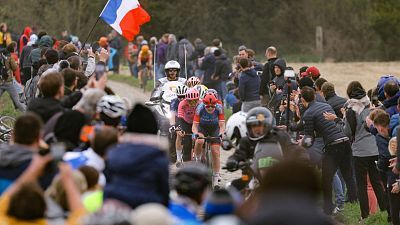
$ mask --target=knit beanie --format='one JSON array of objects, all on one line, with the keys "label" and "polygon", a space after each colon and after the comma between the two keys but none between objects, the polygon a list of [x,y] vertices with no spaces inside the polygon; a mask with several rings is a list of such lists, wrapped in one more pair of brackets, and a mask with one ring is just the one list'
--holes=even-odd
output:
[{"label": "knit beanie", "polygon": [[158,130],[157,120],[156,119],[153,113],[150,109],[145,106],[141,104],[136,104],[127,119],[127,130],[128,132],[141,133],[153,134],[157,134]]}]

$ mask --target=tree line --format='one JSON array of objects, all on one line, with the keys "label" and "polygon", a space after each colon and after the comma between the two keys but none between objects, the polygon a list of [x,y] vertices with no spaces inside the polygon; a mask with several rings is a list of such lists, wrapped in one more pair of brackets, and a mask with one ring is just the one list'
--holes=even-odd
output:
[{"label": "tree line", "polygon": [[[142,27],[142,33],[147,38],[154,36],[158,37],[167,32],[186,37],[192,41],[199,36],[205,43],[209,43],[215,38],[220,38],[223,42],[224,46],[232,55],[236,53],[238,46],[243,44],[253,49],[261,56],[269,45],[277,46],[281,54],[299,60],[320,60],[320,54],[316,50],[316,27],[320,25],[323,29],[323,49],[322,60],[347,61],[390,61],[400,59],[400,53],[398,49],[400,41],[400,0],[333,0],[329,1],[321,0],[249,0],[245,1],[231,0],[177,0],[173,1],[157,0],[140,0],[141,4],[152,17],[152,21]],[[62,30],[69,30],[72,34],[79,35],[81,42],[85,39],[107,1],[103,0],[59,0],[55,1],[47,0],[6,0],[0,8],[0,22],[7,22],[13,31],[21,33],[26,25],[35,26],[40,30],[44,30],[53,35],[60,36]],[[105,23],[99,21],[89,41],[93,41],[102,35],[109,33],[110,29]]]}]

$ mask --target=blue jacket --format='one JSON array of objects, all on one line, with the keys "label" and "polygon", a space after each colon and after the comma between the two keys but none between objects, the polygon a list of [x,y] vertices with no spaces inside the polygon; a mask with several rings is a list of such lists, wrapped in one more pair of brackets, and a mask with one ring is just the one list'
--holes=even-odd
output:
[{"label": "blue jacket", "polygon": [[389,161],[391,158],[391,156],[389,150],[388,151],[389,138],[387,138],[379,134],[378,134],[374,137],[376,137],[376,143],[378,148],[379,154],[377,163],[377,167],[380,171],[385,172],[389,169]]},{"label": "blue jacket", "polygon": [[397,134],[397,129],[399,126],[399,121],[400,115],[398,114],[396,114],[392,116],[391,115],[390,120],[389,126],[391,133],[391,137],[395,137]]},{"label": "blue jacket", "polygon": [[254,69],[250,69],[241,73],[239,79],[239,91],[240,99],[244,102],[259,100],[260,100],[259,90],[260,86],[260,77],[259,77]]},{"label": "blue jacket", "polygon": [[168,143],[153,135],[136,134],[128,133],[120,138],[121,143],[109,150],[107,157],[105,174],[107,181],[104,191],[104,198],[117,199],[129,205],[133,209],[140,205],[153,202],[168,205],[169,195],[169,185],[168,181],[169,171],[168,166],[169,164],[166,152],[161,150],[167,147]]},{"label": "blue jacket", "polygon": [[398,91],[395,96],[391,97],[392,98],[386,99],[383,103],[384,108],[385,106],[385,110],[390,116],[390,117],[395,114],[398,113],[397,106],[397,101],[400,96],[400,91]]},{"label": "blue jacket", "polygon": [[208,87],[214,83],[215,83],[211,78],[211,77],[215,72],[216,64],[216,60],[213,54],[209,53],[211,54],[205,55],[200,69],[203,70],[204,70],[203,80],[203,84]]}]

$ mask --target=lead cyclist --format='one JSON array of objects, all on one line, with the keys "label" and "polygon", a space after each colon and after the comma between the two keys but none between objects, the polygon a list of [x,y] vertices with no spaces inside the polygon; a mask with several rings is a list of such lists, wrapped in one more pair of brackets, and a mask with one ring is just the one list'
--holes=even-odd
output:
[{"label": "lead cyclist", "polygon": [[[204,98],[202,102],[198,105],[194,116],[192,130],[194,137],[220,137],[209,141],[211,142],[213,173],[213,183],[219,187],[222,180],[219,172],[220,170],[220,153],[221,139],[223,134],[225,130],[225,126],[223,106],[220,104],[218,104],[218,99],[211,93],[207,93]],[[194,150],[195,155],[194,156],[196,161],[200,161],[202,156],[202,148],[204,144],[204,139],[196,139]]]}]

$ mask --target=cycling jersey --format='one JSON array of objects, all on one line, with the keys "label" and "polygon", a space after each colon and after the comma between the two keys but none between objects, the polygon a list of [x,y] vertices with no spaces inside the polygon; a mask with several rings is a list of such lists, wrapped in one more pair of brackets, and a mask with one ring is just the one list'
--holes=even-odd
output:
[{"label": "cycling jersey", "polygon": [[178,110],[178,118],[180,118],[184,120],[186,122],[190,124],[194,123],[193,122],[193,118],[195,114],[197,105],[193,106],[193,107],[189,105],[189,104],[186,99],[184,99],[179,103]]},{"label": "cycling jersey", "polygon": [[152,52],[150,50],[146,52],[140,51],[139,53],[139,57],[142,64],[144,64],[149,61],[150,57],[152,56]]},{"label": "cycling jersey", "polygon": [[194,117],[194,122],[199,123],[199,127],[217,127],[219,126],[219,122],[223,122],[224,120],[224,113],[223,108],[221,104],[216,104],[216,107],[213,113],[208,113],[206,110],[205,104],[204,103],[200,103],[197,107]]}]

